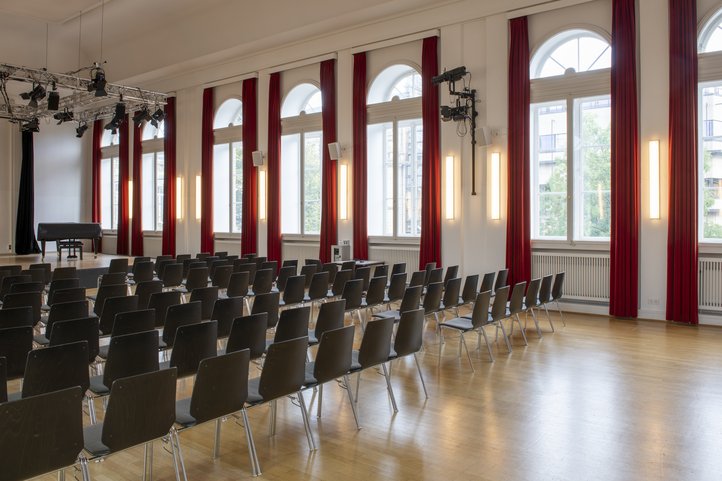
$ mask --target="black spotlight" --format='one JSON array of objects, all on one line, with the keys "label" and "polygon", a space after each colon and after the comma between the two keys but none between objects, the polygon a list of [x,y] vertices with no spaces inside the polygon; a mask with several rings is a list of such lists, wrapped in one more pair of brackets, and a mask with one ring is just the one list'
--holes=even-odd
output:
[{"label": "black spotlight", "polygon": [[466,106],[459,106],[453,107],[444,105],[440,107],[441,119],[442,121],[447,122],[452,120],[456,121],[460,121],[465,119],[466,115]]},{"label": "black spotlight", "polygon": [[95,72],[87,88],[89,92],[95,91],[95,96],[98,97],[106,96],[108,95],[105,89],[107,83],[103,69],[97,68],[90,72]]},{"label": "black spotlight", "polygon": [[77,128],[76,129],[76,137],[78,138],[82,138],[84,134],[88,129],[88,126],[86,122],[81,122]]},{"label": "black spotlight", "polygon": [[42,85],[38,84],[34,84],[33,88],[30,92],[22,93],[21,96],[24,100],[29,100],[28,106],[32,108],[38,108],[38,101],[43,99],[46,95],[46,90]]},{"label": "black spotlight", "polygon": [[104,128],[107,130],[111,130],[114,135],[117,129],[122,123],[125,117],[126,107],[124,103],[120,102],[115,106],[115,113],[112,119]]},{"label": "black spotlight", "polygon": [[48,95],[48,110],[55,111],[59,110],[60,95],[57,91],[55,82],[53,82],[53,89]]},{"label": "black spotlight", "polygon": [[72,111],[68,111],[67,107],[63,112],[61,112],[54,114],[53,118],[58,121],[57,125],[59,125],[65,122],[72,121],[74,117],[74,115]]},{"label": "black spotlight", "polygon": [[149,112],[148,108],[145,105],[141,110],[135,113],[132,119],[135,125],[135,126],[139,126],[143,121],[147,121],[152,120],[152,117]]},{"label": "black spotlight", "polygon": [[21,130],[24,132],[39,132],[39,122],[37,118],[33,118],[33,119],[21,125]]},{"label": "black spotlight", "polygon": [[155,128],[158,128],[159,123],[163,121],[165,117],[165,113],[163,109],[159,108],[153,113],[151,123]]},{"label": "black spotlight", "polygon": [[467,73],[465,66],[461,66],[448,71],[444,71],[443,73],[432,78],[432,82],[434,85],[438,85],[444,82],[454,82],[459,80],[464,77]]}]

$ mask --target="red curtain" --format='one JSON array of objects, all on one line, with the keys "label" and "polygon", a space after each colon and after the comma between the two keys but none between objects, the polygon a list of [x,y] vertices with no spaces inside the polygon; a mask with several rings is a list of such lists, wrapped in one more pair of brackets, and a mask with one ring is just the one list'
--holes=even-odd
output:
[{"label": "red curtain", "polygon": [[530,280],[531,274],[530,205],[530,134],[529,130],[530,120],[530,90],[528,24],[526,16],[510,20],[510,40],[508,94],[508,202],[506,248],[506,266],[509,270],[509,284]]},{"label": "red curtain", "polygon": [[636,75],[636,25],[634,0],[613,0],[612,42],[611,99],[611,176],[610,315],[621,317],[636,318],[638,311],[638,255],[640,199],[639,184],[639,159]]},{"label": "red curtain", "polygon": [[353,127],[353,251],[354,259],[368,260],[367,208],[367,110],[366,87],[367,78],[366,52],[354,54],[352,113]]},{"label": "red curtain", "polygon": [[200,248],[201,252],[214,253],[213,215],[213,143],[214,139],[213,124],[214,111],[213,106],[214,97],[213,92],[213,88],[206,88],[203,93],[202,124],[201,167],[201,235]]},{"label": "red curtain", "polygon": [[142,124],[134,125],[133,130],[133,148],[132,177],[133,181],[132,202],[131,242],[131,256],[143,256],[142,213],[142,130],[143,132]]},{"label": "red curtain", "polygon": [[433,84],[432,79],[438,75],[438,36],[424,38],[422,49],[422,103],[423,147],[421,229],[419,263],[422,270],[428,262],[437,262],[437,267],[441,267],[441,180],[439,95],[438,86]]},{"label": "red curtain", "polygon": [[129,117],[126,115],[119,127],[119,177],[118,210],[117,247],[117,255],[129,255],[129,227],[130,222],[129,217],[129,160]]},{"label": "red curtain", "polygon": [[669,207],[666,314],[667,320],[692,324],[698,324],[698,293],[697,194],[698,190],[697,133],[697,90],[698,86],[697,63],[697,23],[696,0],[669,0],[670,75],[669,80]]},{"label": "red curtain", "polygon": [[[101,201],[101,143],[103,132],[103,120],[96,120],[93,124],[92,144],[91,148],[92,152],[92,163],[91,167],[92,173],[92,187],[91,185],[92,197],[91,221],[95,223],[101,223],[102,210]],[[98,251],[101,251],[101,243],[102,239],[98,239]]]},{"label": "red curtain", "polygon": [[244,79],[242,86],[243,116],[243,197],[242,201],[243,209],[242,215],[241,246],[242,254],[257,253],[257,224],[258,210],[257,171],[253,164],[252,152],[257,150],[257,78]]},{"label": "red curtain", "polygon": [[337,174],[337,160],[331,160],[327,145],[337,141],[336,109],[336,90],[335,59],[330,59],[320,63],[320,81],[322,100],[322,176],[320,245],[319,259],[323,262],[329,262],[331,257],[330,252],[331,246],[337,244],[337,209],[338,205],[337,194],[338,183]]},{"label": "red curtain", "polygon": [[282,249],[280,225],[281,220],[280,199],[280,174],[281,136],[281,105],[280,82],[280,72],[271,73],[269,87],[268,130],[267,201],[267,257],[269,261],[274,260],[280,262],[282,258]]},{"label": "red curtain", "polygon": [[165,109],[164,134],[164,198],[163,221],[162,250],[163,255],[171,255],[175,257],[176,253],[176,221],[177,217],[176,208],[176,175],[176,119],[175,110],[176,97],[168,97]]}]

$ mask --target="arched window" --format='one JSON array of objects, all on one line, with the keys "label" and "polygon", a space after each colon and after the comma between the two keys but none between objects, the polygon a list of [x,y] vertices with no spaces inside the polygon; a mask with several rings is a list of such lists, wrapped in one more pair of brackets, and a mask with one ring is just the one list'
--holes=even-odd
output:
[{"label": "arched window", "polygon": [[113,131],[109,130],[104,130],[101,139],[101,148],[115,146],[119,145],[119,135],[117,130]]},{"label": "arched window", "polygon": [[321,92],[315,84],[303,83],[292,88],[285,98],[281,108],[282,124],[282,144],[281,211],[282,215],[281,226],[283,234],[293,234],[316,235],[320,234],[321,212],[322,156],[323,143],[322,139],[321,120],[322,101]]},{"label": "arched window", "polygon": [[722,8],[712,15],[704,25],[701,30],[698,39],[698,53],[705,53],[722,51]]},{"label": "arched window", "polygon": [[[539,47],[531,61],[532,93],[531,116],[531,170],[532,238],[539,240],[559,240],[571,243],[581,241],[608,241],[610,233],[611,183],[611,101],[609,93],[609,70],[611,59],[611,46],[600,34],[587,30],[573,29],[556,34]],[[577,91],[579,83],[567,74],[577,72],[588,76],[582,91]],[[565,75],[550,87],[546,77]],[[559,88],[559,82],[563,82],[566,88]]]},{"label": "arched window", "polygon": [[142,230],[147,231],[154,231],[159,232],[163,230],[164,186],[164,146],[163,142],[164,132],[164,120],[155,125],[150,122],[146,122],[142,129],[141,137],[143,154],[142,159],[142,186],[133,186],[142,189]]},{"label": "arched window", "polygon": [[213,202],[214,232],[225,234],[241,232],[242,224],[243,168],[242,129],[242,101],[236,98],[230,98],[222,103],[217,109],[214,119],[213,185]]},{"label": "arched window", "polygon": [[119,136],[118,131],[104,130],[101,139],[101,227],[105,230],[116,230],[118,225],[119,180]]},{"label": "arched window", "polygon": [[595,32],[579,29],[563,31],[549,39],[539,48],[531,62],[530,74],[532,79],[562,75],[572,72],[580,73],[609,68],[611,67],[611,47],[608,41]]},{"label": "arched window", "polygon": [[375,77],[370,86],[367,99],[369,124],[367,128],[368,196],[368,211],[374,214],[368,216],[368,235],[373,236],[398,237],[419,237],[421,232],[421,213],[423,126],[421,115],[421,77],[417,69],[405,64],[397,64],[386,68]]}]

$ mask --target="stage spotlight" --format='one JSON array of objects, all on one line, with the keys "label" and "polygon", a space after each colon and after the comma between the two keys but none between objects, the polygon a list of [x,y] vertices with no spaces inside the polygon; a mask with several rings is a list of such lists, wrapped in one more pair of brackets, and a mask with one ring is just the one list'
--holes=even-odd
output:
[{"label": "stage spotlight", "polygon": [[165,117],[165,113],[163,109],[159,108],[153,113],[151,123],[155,128],[158,128],[159,123],[163,121]]},{"label": "stage spotlight", "polygon": [[452,120],[457,121],[461,121],[465,119],[466,115],[466,106],[460,106],[452,107],[444,105],[440,107],[441,119],[442,121],[447,122]]},{"label": "stage spotlight", "polygon": [[55,89],[55,85],[53,85],[53,91],[49,92],[48,97],[48,110],[52,111],[56,111],[59,110],[60,95],[59,94]]},{"label": "stage spotlight", "polygon": [[104,128],[107,130],[111,130],[114,135],[118,127],[123,123],[125,116],[126,109],[125,105],[122,101],[115,105],[115,113],[112,119]]},{"label": "stage spotlight", "polygon": [[21,96],[24,100],[29,100],[28,106],[32,108],[38,108],[38,101],[43,99],[46,95],[46,90],[42,85],[38,84],[34,84],[33,88],[30,92],[22,93]]},{"label": "stage spotlight", "polygon": [[24,132],[39,132],[39,122],[37,118],[33,118],[33,119],[21,125],[21,130]]},{"label": "stage spotlight", "polygon": [[95,97],[107,96],[108,95],[105,89],[107,82],[105,76],[104,70],[98,67],[90,72],[95,72],[94,73],[88,86],[88,91],[90,92],[95,91]]},{"label": "stage spotlight", "polygon": [[84,134],[88,129],[88,127],[87,123],[83,122],[79,124],[79,125],[76,129],[76,137],[78,138],[82,138]]},{"label": "stage spotlight", "polygon": [[467,74],[465,66],[461,66],[444,72],[441,74],[432,78],[432,82],[434,85],[438,85],[444,82],[454,82],[459,80]]},{"label": "stage spotlight", "polygon": [[53,118],[58,121],[57,125],[59,125],[65,122],[72,121],[74,117],[74,116],[73,112],[69,111],[66,109],[62,112],[61,112],[54,114]]},{"label": "stage spotlight", "polygon": [[141,110],[135,113],[132,119],[136,127],[140,125],[143,121],[148,121],[152,119],[152,117],[149,112],[148,108],[145,105]]}]

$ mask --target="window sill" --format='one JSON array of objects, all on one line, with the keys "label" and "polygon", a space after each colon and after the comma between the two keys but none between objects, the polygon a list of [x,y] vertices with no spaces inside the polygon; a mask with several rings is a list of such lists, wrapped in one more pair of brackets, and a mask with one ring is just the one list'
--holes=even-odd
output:
[{"label": "window sill", "polygon": [[418,246],[420,243],[420,237],[409,237],[377,236],[370,236],[368,239],[369,245],[405,245]]},{"label": "window sill", "polygon": [[102,230],[102,236],[117,236],[117,230]]},{"label": "window sill", "polygon": [[241,233],[216,232],[215,234],[214,232],[214,240],[221,241],[233,241],[240,240],[241,238]]},{"label": "window sill", "polygon": [[298,242],[296,243],[305,242],[320,242],[320,235],[316,235],[292,234],[282,234],[282,242]]},{"label": "window sill", "polygon": [[532,240],[531,242],[533,250],[552,250],[575,251],[604,251],[609,252],[610,248],[610,241],[576,241],[570,242],[566,240]]},{"label": "window sill", "polygon": [[722,242],[711,242],[707,241],[705,242],[699,242],[698,246],[698,250],[699,254],[707,254],[722,255]]},{"label": "window sill", "polygon": [[162,231],[143,231],[142,234],[144,238],[162,238]]}]

